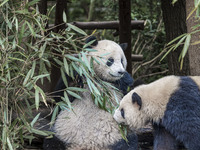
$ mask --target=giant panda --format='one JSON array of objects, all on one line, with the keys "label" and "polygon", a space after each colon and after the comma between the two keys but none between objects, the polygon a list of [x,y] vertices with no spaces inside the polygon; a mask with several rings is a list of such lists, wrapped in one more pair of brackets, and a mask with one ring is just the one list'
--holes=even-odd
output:
[{"label": "giant panda", "polygon": [[[111,113],[99,108],[94,102],[91,96],[91,94],[88,89],[87,92],[79,93],[83,100],[73,99],[72,101],[73,111],[63,110],[58,115],[56,120],[52,131],[55,133],[54,137],[50,139],[46,138],[43,145],[44,149],[47,150],[62,149],[77,150],[105,150],[109,149],[118,150],[124,150],[129,149],[136,150],[138,146],[137,143],[137,136],[132,131],[127,137],[128,143],[123,139],[121,134],[120,129],[117,123],[113,118]],[[132,85],[133,81],[132,77],[126,72],[127,61],[125,56],[123,50],[127,47],[126,44],[119,45],[113,41],[105,40],[97,41],[95,37],[91,36],[85,42],[95,41],[91,46],[91,48],[97,50],[94,52],[89,52],[88,58],[90,61],[90,56],[97,57],[104,55],[104,62],[100,63],[94,62],[94,70],[97,76],[101,79],[105,81],[110,83],[120,89],[121,92],[113,89],[111,91],[112,94],[115,90],[119,101],[122,97],[122,94],[127,90],[127,86]],[[58,90],[62,89],[64,85],[60,79],[57,89]],[[112,102],[116,105],[115,97],[113,94],[113,98]],[[89,89],[89,87],[84,84],[82,88]],[[63,95],[59,91],[58,95]]]},{"label": "giant panda", "polygon": [[[126,95],[122,99],[118,108],[116,109],[113,118],[119,123],[123,123],[129,125],[131,128],[138,129],[142,127],[151,121],[155,124],[160,125],[165,129],[160,128],[162,132],[157,131],[159,135],[157,137],[161,139],[165,140],[162,136],[164,130],[171,135],[170,140],[172,140],[171,149],[176,148],[173,142],[173,138],[178,141],[183,143],[185,147],[190,150],[200,150],[200,88],[200,76],[178,76],[170,75],[157,80],[149,84],[140,85],[131,91]],[[164,144],[161,140],[160,144]],[[156,140],[156,144],[159,145],[159,144]]]}]

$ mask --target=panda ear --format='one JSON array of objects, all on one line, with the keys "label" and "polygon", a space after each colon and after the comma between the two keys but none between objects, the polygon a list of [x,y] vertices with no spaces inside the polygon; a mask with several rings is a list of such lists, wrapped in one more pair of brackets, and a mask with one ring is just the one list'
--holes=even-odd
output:
[{"label": "panda ear", "polygon": [[120,46],[124,52],[127,48],[128,46],[128,44],[127,43],[121,43]]},{"label": "panda ear", "polygon": [[134,92],[132,95],[132,103],[138,102],[137,103],[139,106],[139,111],[141,109],[142,105],[141,97],[136,93]]},{"label": "panda ear", "polygon": [[[95,36],[91,36],[87,38],[85,42],[86,44],[89,44],[88,48],[91,48],[91,46],[96,46],[98,44],[97,38]],[[89,44],[90,43],[90,44]]]}]

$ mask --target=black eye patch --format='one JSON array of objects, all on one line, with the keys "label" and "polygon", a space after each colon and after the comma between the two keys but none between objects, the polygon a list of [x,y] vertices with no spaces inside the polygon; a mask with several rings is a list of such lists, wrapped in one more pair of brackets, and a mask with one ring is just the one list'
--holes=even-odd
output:
[{"label": "black eye patch", "polygon": [[121,116],[125,119],[124,113],[124,109],[122,107],[121,112]]},{"label": "black eye patch", "polygon": [[114,63],[114,59],[113,58],[109,58],[106,64],[108,66],[110,66]]}]

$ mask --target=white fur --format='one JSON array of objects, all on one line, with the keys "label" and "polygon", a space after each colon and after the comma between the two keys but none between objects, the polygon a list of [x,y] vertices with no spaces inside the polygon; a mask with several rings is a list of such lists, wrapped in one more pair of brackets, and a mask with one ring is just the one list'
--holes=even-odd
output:
[{"label": "white fur", "polygon": [[[71,143],[71,147],[70,150],[88,149],[95,150],[104,150],[108,149],[108,146],[113,144],[120,139],[122,139],[121,134],[119,130],[118,125],[113,118],[111,114],[97,107],[94,103],[91,97],[91,92],[83,92],[81,96],[83,100],[74,100],[73,105],[73,112],[68,110],[63,111],[59,114],[55,123],[54,130],[56,134],[55,135],[60,139],[66,143]],[[94,70],[100,78],[111,82],[117,80],[122,76],[117,72],[121,71],[125,71],[127,63],[126,59],[122,50],[120,46],[114,42],[107,40],[102,40],[104,41],[99,41],[97,46],[92,48],[97,50],[97,52],[90,52],[88,56],[93,56],[98,59],[101,64],[99,64],[94,61]],[[107,61],[111,56],[114,60],[114,64],[109,67],[106,64]],[[119,100],[121,97],[121,93],[116,92]],[[102,58],[100,56],[107,53],[109,53]],[[115,103],[114,94],[112,102]],[[123,66],[121,63],[121,59],[123,59]],[[105,60],[104,64],[100,59]],[[87,86],[84,88],[89,89]]]},{"label": "white fur", "polygon": [[[146,85],[142,85],[129,92],[128,94],[124,96],[120,104],[119,108],[115,111],[114,115],[114,119],[119,123],[124,123],[135,129],[138,129],[144,126],[150,121],[159,122],[160,120],[163,116],[166,109],[166,106],[172,93],[174,93],[179,87],[180,78],[176,76],[167,76],[151,83]],[[134,92],[138,94],[141,98],[142,102],[142,106],[140,111],[137,103],[132,104],[132,95]],[[121,116],[121,112],[119,111],[123,108],[124,109],[125,119]]]}]

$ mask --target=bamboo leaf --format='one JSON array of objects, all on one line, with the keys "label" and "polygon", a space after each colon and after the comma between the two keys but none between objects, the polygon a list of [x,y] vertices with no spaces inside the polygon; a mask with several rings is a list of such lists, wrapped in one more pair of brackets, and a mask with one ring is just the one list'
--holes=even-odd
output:
[{"label": "bamboo leaf", "polygon": [[35,104],[37,111],[39,107],[39,100],[40,102],[39,97],[39,91],[37,85],[35,88]]},{"label": "bamboo leaf", "polygon": [[184,58],[186,54],[189,47],[191,38],[191,34],[188,34],[186,39],[184,45],[182,52],[182,58]]},{"label": "bamboo leaf", "polygon": [[36,34],[34,30],[30,24],[30,23],[26,21],[26,23],[28,26],[30,30],[32,35],[35,37],[35,33]]},{"label": "bamboo leaf", "polygon": [[65,11],[63,11],[63,22],[66,23],[67,23],[67,17]]},{"label": "bamboo leaf", "polygon": [[13,150],[13,148],[9,138],[7,136],[7,144],[10,150]]},{"label": "bamboo leaf", "polygon": [[25,86],[27,83],[30,77],[32,70],[30,69],[27,74],[23,82],[23,86]]},{"label": "bamboo leaf", "polygon": [[64,83],[67,88],[68,86],[68,84],[66,76],[62,68],[60,69],[61,71],[61,76]]},{"label": "bamboo leaf", "polygon": [[188,33],[185,33],[177,37],[168,43],[167,45],[171,45],[173,43],[187,34]]},{"label": "bamboo leaf", "polygon": [[80,72],[81,68],[80,67],[76,67],[78,66],[73,62],[71,63],[73,67],[76,71],[78,73],[81,75]]},{"label": "bamboo leaf", "polygon": [[[96,40],[93,40],[89,42],[84,45],[83,48],[84,49],[93,44]],[[89,49],[89,48],[88,47],[88,49]]]},{"label": "bamboo leaf", "polygon": [[89,71],[91,71],[90,63],[89,62],[85,54],[85,53],[82,52],[82,56],[85,63]]},{"label": "bamboo leaf", "polygon": [[33,61],[33,65],[32,65],[30,77],[32,78],[34,74],[36,65],[36,61]]},{"label": "bamboo leaf", "polygon": [[65,72],[67,73],[68,76],[69,74],[69,66],[65,57],[63,60]]},{"label": "bamboo leaf", "polygon": [[78,99],[82,99],[79,95],[74,92],[73,92],[69,90],[67,90],[67,93],[74,97]]},{"label": "bamboo leaf", "polygon": [[58,109],[59,111],[58,106],[56,106],[53,112],[51,119],[51,124],[53,125],[56,119],[57,113],[58,115]]},{"label": "bamboo leaf", "polygon": [[67,90],[74,91],[82,92],[86,92],[87,90],[82,88],[74,87],[68,87]]},{"label": "bamboo leaf", "polygon": [[67,54],[66,56],[65,54],[66,57],[74,61],[82,63],[80,62],[83,62],[79,59],[73,56]]},{"label": "bamboo leaf", "polygon": [[28,5],[29,6],[31,6],[36,4],[41,0],[33,0],[29,2]]},{"label": "bamboo leaf", "polygon": [[10,0],[5,0],[0,4],[0,8],[1,7]]},{"label": "bamboo leaf", "polygon": [[36,134],[44,136],[48,136],[48,133],[44,132],[44,131],[32,128],[31,131]]},{"label": "bamboo leaf", "polygon": [[64,100],[67,104],[70,110],[72,109],[71,102],[70,102],[67,94],[65,90],[64,93]]},{"label": "bamboo leaf", "polygon": [[40,115],[40,113],[36,115],[30,124],[31,126],[32,128],[38,119]]},{"label": "bamboo leaf", "polygon": [[67,23],[68,27],[77,32],[81,34],[86,36],[87,34],[81,29],[71,24]]}]

